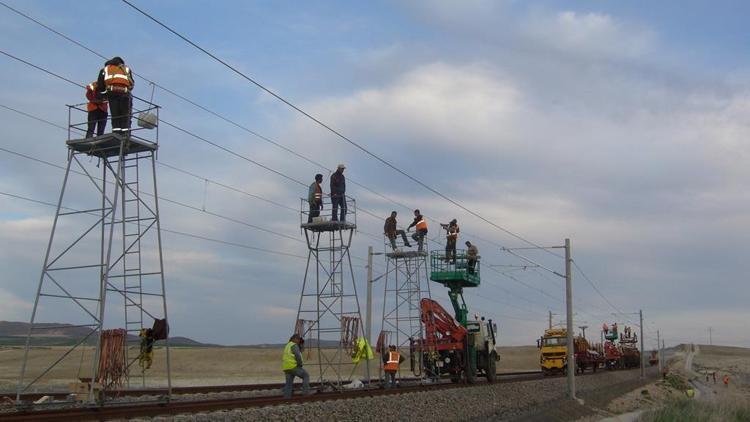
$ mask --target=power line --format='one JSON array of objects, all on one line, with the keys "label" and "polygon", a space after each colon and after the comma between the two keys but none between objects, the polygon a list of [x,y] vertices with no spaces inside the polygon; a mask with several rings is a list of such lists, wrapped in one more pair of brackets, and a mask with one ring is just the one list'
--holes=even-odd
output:
[{"label": "power line", "polygon": [[126,0],[121,0],[126,4],[157,24],[229,69],[236,74],[255,85],[259,88],[309,119],[376,160],[428,190],[477,218],[511,236],[535,247],[542,247],[535,243],[487,219],[418,179],[376,154],[367,149],[335,129],[313,116],[283,97],[210,52],[146,12]]},{"label": "power line", "polygon": [[[207,139],[195,134],[169,122],[162,120],[165,124],[183,132],[211,145],[242,159],[254,164],[294,182],[306,186],[304,183],[280,172],[274,170],[228,148],[219,145]],[[57,78],[77,86],[84,86],[73,81],[58,74],[30,63],[15,56],[4,52],[0,50],[4,54],[9,57],[35,68]],[[527,287],[536,291],[537,289],[513,277],[507,277],[512,280]],[[358,208],[374,218],[381,219],[378,216],[362,208]],[[558,299],[539,289],[541,293],[552,298]],[[378,194],[382,197],[386,198],[383,194]],[[36,120],[44,121],[42,118]],[[10,110],[17,111],[17,110],[9,108]],[[374,238],[376,236],[369,235]],[[428,241],[432,240],[428,238]],[[52,123],[45,121],[47,123]],[[53,124],[55,126],[60,126]]]},{"label": "power line", "polygon": [[[161,231],[174,234],[180,235],[227,245],[239,247],[246,249],[254,250],[273,254],[286,256],[303,259],[307,259],[306,256],[297,255],[286,252],[267,249],[231,242],[211,238],[191,233],[173,230],[162,228]],[[51,207],[57,207],[57,204],[28,197],[14,194],[8,192],[0,191],[0,195],[6,196]],[[77,212],[81,212],[83,211],[73,208],[62,206],[61,209]],[[98,214],[90,213],[91,215],[98,216]]]},{"label": "power line", "polygon": [[[320,167],[328,171],[326,167],[319,163],[292,150],[248,128],[185,97],[171,90],[140,74],[134,73],[138,76],[174,96],[239,128],[294,155]],[[1,2],[7,8],[39,25],[53,33],[94,54],[101,58],[106,59],[106,57],[92,49],[33,18]],[[358,186],[386,200],[408,210],[412,208],[390,198],[383,194],[355,181],[350,178],[349,181]],[[467,232],[465,232],[473,237],[495,245],[500,247],[504,247],[498,243]],[[381,218],[360,207],[359,209],[375,218]],[[376,240],[379,240],[376,236],[370,235],[360,230],[359,231],[371,237]],[[221,147],[204,139],[198,138],[205,141],[217,147]],[[51,72],[44,70],[46,72],[54,76],[60,76]],[[227,152],[234,153],[232,150],[226,149]],[[264,167],[268,170],[272,171],[274,170]],[[242,157],[247,160],[247,157]]]}]

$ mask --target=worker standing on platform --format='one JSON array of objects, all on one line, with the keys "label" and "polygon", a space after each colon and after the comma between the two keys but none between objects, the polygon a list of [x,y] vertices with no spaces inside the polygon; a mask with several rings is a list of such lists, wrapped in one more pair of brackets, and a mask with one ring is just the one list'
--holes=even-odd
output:
[{"label": "worker standing on platform", "polygon": [[340,221],[345,221],[347,211],[347,207],[345,195],[346,186],[345,185],[345,178],[343,174],[344,169],[346,168],[344,164],[339,164],[336,171],[330,177],[330,191],[332,206],[332,221],[339,221],[338,208],[341,207]]},{"label": "worker standing on platform", "polygon": [[385,388],[396,388],[396,375],[399,369],[400,363],[404,362],[404,357],[400,355],[395,345],[390,345],[387,353],[383,354],[383,361],[384,365],[383,369],[386,377],[385,382]]},{"label": "worker standing on platform", "polygon": [[452,263],[455,264],[456,262],[456,244],[458,236],[460,230],[456,219],[452,219],[449,224],[441,224],[441,227],[446,230],[446,236],[445,259],[446,262],[452,259]]},{"label": "worker standing on platform", "polygon": [[107,61],[101,70],[97,82],[97,87],[102,95],[106,95],[111,111],[112,119],[112,132],[128,135],[130,128],[132,101],[131,93],[134,86],[134,82],[130,68],[126,66],[122,58],[118,57],[112,59]]},{"label": "worker standing on platform", "polygon": [[419,209],[415,209],[414,212],[415,217],[413,222],[407,227],[407,233],[412,227],[416,227],[416,232],[412,236],[413,239],[418,242],[418,252],[423,252],[423,243],[424,239],[428,232],[427,222],[421,214]]},{"label": "worker standing on platform", "polygon": [[323,209],[322,190],[321,184],[323,180],[323,174],[315,174],[315,181],[310,185],[308,193],[309,213],[308,219],[308,223],[312,223],[313,218],[320,216],[320,210]]},{"label": "worker standing on platform", "polygon": [[291,398],[293,386],[294,378],[299,376],[303,381],[303,395],[310,395],[309,380],[309,375],[303,367],[303,362],[300,345],[303,341],[300,335],[295,333],[290,338],[284,349],[282,360],[282,368],[285,374],[285,385],[283,390],[284,398]]},{"label": "worker standing on platform", "polygon": [[394,251],[397,251],[397,246],[395,240],[398,235],[402,237],[405,247],[411,247],[404,230],[397,230],[397,223],[396,219],[397,213],[396,211],[392,211],[391,216],[385,220],[384,231],[385,235],[387,236]]},{"label": "worker standing on platform", "polygon": [[108,105],[105,101],[99,90],[97,89],[98,85],[96,81],[94,81],[86,86],[86,97],[88,101],[87,105],[88,119],[87,118],[88,125],[86,138],[92,138],[96,128],[97,137],[103,135],[106,126],[108,115]]},{"label": "worker standing on platform", "polygon": [[475,268],[478,257],[478,248],[469,241],[466,241],[465,244],[467,248],[467,272],[471,274],[475,273]]}]

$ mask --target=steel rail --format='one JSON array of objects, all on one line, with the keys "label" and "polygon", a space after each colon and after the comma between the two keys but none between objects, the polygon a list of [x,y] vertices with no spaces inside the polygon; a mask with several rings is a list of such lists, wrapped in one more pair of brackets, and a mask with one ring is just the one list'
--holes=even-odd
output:
[{"label": "steel rail", "polygon": [[[309,396],[299,396],[288,399],[278,396],[209,399],[205,400],[191,400],[155,401],[135,403],[113,404],[98,406],[38,410],[22,410],[6,413],[0,413],[0,421],[22,421],[97,420],[184,414],[242,408],[248,408],[336,400],[430,391],[451,388],[465,388],[489,384],[485,383],[472,384],[444,382],[439,384],[406,386],[393,389],[368,389],[317,393]],[[195,393],[216,392],[220,388],[224,391],[248,391],[264,389],[280,389],[282,384],[249,384],[251,385],[221,386],[203,386],[174,388],[172,392],[185,391]],[[498,374],[505,377],[494,384],[511,383],[542,379],[541,371]],[[143,391],[166,391],[160,389]]]}]

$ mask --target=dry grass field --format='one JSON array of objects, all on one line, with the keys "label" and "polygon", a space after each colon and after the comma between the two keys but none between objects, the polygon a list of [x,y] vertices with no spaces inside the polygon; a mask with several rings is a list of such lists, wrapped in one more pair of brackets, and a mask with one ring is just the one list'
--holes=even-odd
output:
[{"label": "dry grass field", "polygon": [[[170,358],[173,386],[182,386],[282,382],[283,379],[280,368],[281,349],[243,348],[202,348],[180,347],[170,349]],[[36,388],[41,390],[64,389],[79,377],[88,377],[92,369],[93,348],[87,348],[82,354],[79,349],[72,353],[41,379]],[[499,372],[525,371],[538,369],[538,350],[533,346],[498,348],[501,358],[498,368]],[[0,392],[10,392],[15,391],[23,355],[23,347],[0,347]],[[55,359],[61,355],[67,348],[57,347],[39,347],[31,350],[27,371],[28,377],[35,377]],[[166,384],[166,361],[164,348],[155,350],[154,365],[147,371],[147,386],[161,386]],[[141,386],[140,369],[136,363],[131,370],[131,386]],[[315,354],[311,349],[304,352],[307,363],[313,364]],[[378,368],[377,360],[372,360],[371,365],[371,374],[377,374]],[[364,365],[359,365],[354,373],[361,378],[364,374]],[[347,365],[344,370],[348,373],[354,370],[354,365]],[[317,368],[311,368],[311,377],[315,380]],[[135,356],[138,352],[132,348],[130,356]],[[408,370],[408,359],[402,367]]]}]

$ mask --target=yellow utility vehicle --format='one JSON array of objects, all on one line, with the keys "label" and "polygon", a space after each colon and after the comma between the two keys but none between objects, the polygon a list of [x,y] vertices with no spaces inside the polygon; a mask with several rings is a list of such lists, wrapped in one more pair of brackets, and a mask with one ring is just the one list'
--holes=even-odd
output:
[{"label": "yellow utility vehicle", "polygon": [[540,366],[545,376],[557,372],[565,372],[567,369],[567,330],[563,328],[554,328],[545,330],[544,334],[537,342],[540,349]]}]

